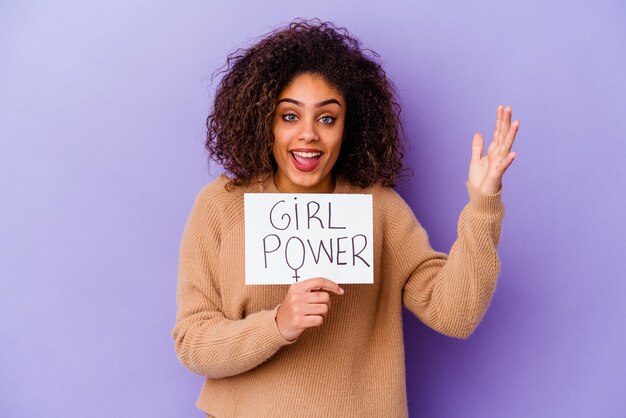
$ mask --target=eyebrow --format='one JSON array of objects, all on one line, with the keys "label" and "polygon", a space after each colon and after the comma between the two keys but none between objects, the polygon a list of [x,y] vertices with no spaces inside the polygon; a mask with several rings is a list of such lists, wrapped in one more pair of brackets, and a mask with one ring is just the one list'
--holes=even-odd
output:
[{"label": "eyebrow", "polygon": [[[341,108],[341,105],[337,99],[328,99],[315,104],[315,107],[320,107],[325,106],[325,105],[334,103],[340,106]],[[304,105],[303,103],[297,100],[289,98],[284,98],[279,100],[276,104],[277,105],[281,103],[282,102],[287,102],[292,103],[298,106],[303,107]]]}]

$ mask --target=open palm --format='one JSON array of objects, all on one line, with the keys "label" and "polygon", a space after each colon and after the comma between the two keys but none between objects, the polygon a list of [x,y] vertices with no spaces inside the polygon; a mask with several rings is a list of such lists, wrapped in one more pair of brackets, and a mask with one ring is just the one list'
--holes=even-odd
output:
[{"label": "open palm", "polygon": [[484,144],[484,140],[481,133],[476,133],[473,138],[472,145],[472,156],[469,169],[468,181],[477,188],[484,194],[492,194],[497,193],[500,189],[503,175],[516,157],[516,153],[511,151],[511,149],[520,125],[520,121],[515,121],[511,123],[512,111],[511,107],[498,106],[497,111],[497,119],[492,141],[488,147],[487,151],[487,155],[483,156]]}]

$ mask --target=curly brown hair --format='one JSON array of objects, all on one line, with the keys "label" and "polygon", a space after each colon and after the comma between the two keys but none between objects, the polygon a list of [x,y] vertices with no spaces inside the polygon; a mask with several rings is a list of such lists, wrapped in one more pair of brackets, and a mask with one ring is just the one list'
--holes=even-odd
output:
[{"label": "curly brown hair", "polygon": [[339,28],[329,22],[297,19],[288,25],[267,34],[259,42],[247,49],[240,49],[230,54],[224,67],[218,74],[224,74],[218,86],[212,112],[207,119],[208,132],[205,146],[209,153],[209,159],[221,163],[233,185],[246,185],[276,171],[276,164],[272,151],[273,137],[272,126],[277,96],[298,75],[305,73],[321,75],[342,94],[347,104],[346,119],[340,155],[333,169],[334,175],[341,175],[354,185],[366,187],[378,182],[392,187],[402,169],[403,146],[401,135],[400,107],[395,98],[395,91],[382,66],[374,60],[379,55],[370,50],[362,48],[359,41],[350,35],[345,28]]}]

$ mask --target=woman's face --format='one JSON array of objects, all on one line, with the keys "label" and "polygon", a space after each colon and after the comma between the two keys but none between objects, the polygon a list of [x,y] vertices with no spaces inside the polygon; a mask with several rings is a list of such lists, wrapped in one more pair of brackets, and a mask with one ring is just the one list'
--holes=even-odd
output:
[{"label": "woman's face", "polygon": [[278,96],[273,123],[274,142],[273,147],[273,154],[277,164],[277,169],[274,179],[276,186],[281,192],[298,193],[314,192],[319,193],[328,193],[333,191],[335,186],[331,173],[340,151],[344,128],[346,105],[343,96],[321,76],[312,74],[301,74],[293,79]]}]

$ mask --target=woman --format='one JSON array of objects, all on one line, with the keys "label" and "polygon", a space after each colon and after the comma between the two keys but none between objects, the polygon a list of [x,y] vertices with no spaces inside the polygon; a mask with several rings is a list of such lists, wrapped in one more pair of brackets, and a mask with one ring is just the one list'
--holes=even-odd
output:
[{"label": "woman", "polygon": [[[510,151],[520,122],[511,122],[511,108],[498,107],[496,128],[487,155],[483,156],[483,137],[474,135],[468,182],[469,201],[459,217],[459,236],[448,255],[431,250],[426,233],[402,198],[392,188],[401,170],[402,149],[399,134],[399,112],[390,83],[381,67],[344,31],[328,23],[298,21],[272,33],[252,47],[229,57],[228,67],[218,89],[213,110],[208,119],[208,152],[227,172],[201,190],[192,209],[181,243],[178,294],[178,315],[173,333],[179,358],[191,370],[207,377],[196,405],[212,417],[251,416],[324,417],[407,416],[401,306],[405,306],[429,327],[452,337],[467,338],[480,323],[495,289],[500,264],[496,251],[504,209],[501,199],[501,178],[516,155]],[[374,284],[339,286],[326,278],[312,278],[287,286],[245,286],[244,281],[244,247],[243,194],[247,192],[336,193],[371,193],[374,217]]]}]

